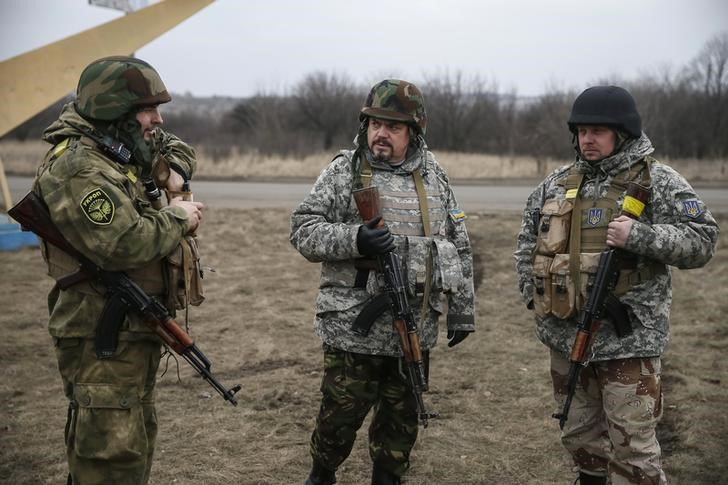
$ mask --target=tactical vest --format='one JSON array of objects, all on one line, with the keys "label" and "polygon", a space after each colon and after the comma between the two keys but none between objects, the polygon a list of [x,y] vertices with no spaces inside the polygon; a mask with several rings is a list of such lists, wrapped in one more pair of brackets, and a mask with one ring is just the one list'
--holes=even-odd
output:
[{"label": "tactical vest", "polygon": [[[423,299],[422,318],[426,315],[432,289],[433,271],[433,234],[440,234],[446,222],[447,215],[441,205],[441,192],[426,188],[421,170],[419,168],[412,172],[415,191],[393,191],[379,188],[379,192],[383,218],[393,235],[404,236],[407,242],[406,253],[403,258],[407,263],[407,279],[415,294],[421,294]],[[365,156],[359,155],[360,162],[357,170],[361,187],[369,187],[373,175],[371,166]]]},{"label": "tactical vest", "polygon": [[[546,200],[541,210],[534,260],[534,309],[539,316],[543,317],[552,315],[563,319],[575,316],[587,299],[591,284],[597,269],[600,253],[605,249],[608,224],[620,211],[619,202],[622,198],[629,182],[636,182],[646,187],[650,186],[650,157],[647,157],[630,168],[615,175],[605,193],[594,200],[583,199],[580,195],[584,174],[574,167],[555,184],[564,189],[565,197]],[[636,258],[631,258],[623,265],[614,293],[620,295],[626,293],[631,286],[651,278],[665,268],[659,265],[646,264],[636,268]]]}]

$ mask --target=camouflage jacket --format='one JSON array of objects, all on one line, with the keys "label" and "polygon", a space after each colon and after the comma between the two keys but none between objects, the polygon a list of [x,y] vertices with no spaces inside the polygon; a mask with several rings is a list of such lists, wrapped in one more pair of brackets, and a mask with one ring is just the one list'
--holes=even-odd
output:
[{"label": "camouflage jacket", "polygon": [[[651,181],[650,198],[641,216],[634,223],[628,237],[625,250],[636,255],[638,268],[649,266],[657,269],[648,280],[628,287],[627,292],[618,298],[627,308],[634,333],[622,338],[617,337],[613,324],[606,318],[597,335],[592,348],[594,361],[636,357],[659,356],[664,352],[669,336],[669,315],[672,297],[671,278],[667,265],[682,268],[697,268],[706,264],[713,255],[719,232],[716,222],[689,183],[678,173],[668,166],[651,159],[649,174]],[[566,197],[564,186],[560,184],[574,166],[584,172],[584,183],[579,193],[582,200],[594,200],[605,195],[612,180],[620,173],[632,169],[653,151],[650,140],[643,134],[640,139],[628,142],[622,151],[593,165],[579,159],[573,164],[557,169],[535,188],[527,201],[514,255],[520,291],[527,306],[532,309],[534,301],[534,261],[539,222],[545,201],[553,199],[562,200]],[[576,325],[576,318],[561,319],[551,315],[541,317],[536,314],[537,336],[547,346],[567,356],[574,340]],[[617,202],[621,206],[623,194]]]},{"label": "camouflage jacket", "polygon": [[[175,249],[187,231],[187,218],[183,209],[174,207],[152,208],[138,177],[140,169],[133,164],[123,165],[110,159],[92,144],[83,142],[80,131],[75,127],[92,128],[90,124],[76,112],[73,103],[68,103],[60,116],[44,133],[43,139],[54,145],[39,168],[33,188],[45,201],[55,224],[72,246],[104,269],[129,271],[133,278],[135,272],[154,282],[158,294],[164,290],[159,286],[163,277],[163,258]],[[50,334],[55,337],[91,337],[105,302],[104,294],[92,284],[81,283],[57,294],[49,294]],[[158,146],[172,163],[177,165],[190,176],[196,165],[194,150],[174,136],[157,129]],[[122,327],[122,338],[130,333],[150,333],[149,328],[135,317],[130,316]],[[44,245],[44,255],[48,255],[49,247]]]},{"label": "camouflage jacket", "polygon": [[[448,329],[475,331],[472,252],[464,221],[464,213],[460,210],[445,173],[429,151],[423,150],[410,155],[401,166],[394,168],[385,163],[371,162],[372,174],[371,185],[379,189],[383,209],[383,216],[394,237],[409,284],[409,301],[418,322],[422,346],[426,350],[436,345],[438,316],[446,311]],[[387,311],[375,320],[368,335],[364,338],[351,331],[351,324],[368,302],[382,291],[374,272],[370,272],[365,287],[355,287],[356,271],[353,260],[362,256],[357,250],[357,233],[362,221],[352,197],[352,190],[360,185],[359,168],[354,166],[352,151],[342,151],[322,172],[309,194],[292,213],[290,241],[309,261],[322,263],[320,288],[315,307],[314,329],[324,343],[343,350],[372,355],[401,355],[397,336],[393,329],[391,312]],[[416,190],[412,174],[413,170],[421,170],[426,190],[432,230],[431,237],[425,237]],[[433,259],[432,288],[428,304],[423,312],[423,293],[417,289],[423,287],[426,257]]]}]

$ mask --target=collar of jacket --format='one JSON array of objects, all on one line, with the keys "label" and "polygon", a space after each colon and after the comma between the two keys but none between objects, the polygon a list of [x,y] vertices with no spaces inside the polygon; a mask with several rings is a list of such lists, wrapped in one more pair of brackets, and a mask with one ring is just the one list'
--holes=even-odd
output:
[{"label": "collar of jacket", "polygon": [[624,148],[617,153],[594,163],[584,160],[579,157],[575,162],[575,166],[589,177],[600,176],[600,177],[613,176],[628,169],[645,157],[653,152],[654,148],[650,140],[644,132],[640,138],[631,140],[625,143]]}]

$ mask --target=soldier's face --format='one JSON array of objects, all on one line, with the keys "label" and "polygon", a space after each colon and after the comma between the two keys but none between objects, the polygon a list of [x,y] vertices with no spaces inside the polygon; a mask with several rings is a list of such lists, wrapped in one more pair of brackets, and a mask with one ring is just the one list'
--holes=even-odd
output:
[{"label": "soldier's face", "polygon": [[146,106],[136,113],[136,118],[141,126],[141,133],[145,140],[147,141],[151,140],[153,130],[159,125],[163,124],[163,120],[157,105],[152,106]]},{"label": "soldier's face", "polygon": [[580,152],[585,160],[592,161],[598,161],[612,154],[614,150],[616,142],[616,135],[614,131],[608,127],[604,126],[590,125],[580,125],[576,127]]},{"label": "soldier's face", "polygon": [[409,142],[409,130],[405,123],[374,118],[369,118],[367,133],[367,137],[368,145],[374,156],[377,161],[390,162],[399,162],[405,159]]}]

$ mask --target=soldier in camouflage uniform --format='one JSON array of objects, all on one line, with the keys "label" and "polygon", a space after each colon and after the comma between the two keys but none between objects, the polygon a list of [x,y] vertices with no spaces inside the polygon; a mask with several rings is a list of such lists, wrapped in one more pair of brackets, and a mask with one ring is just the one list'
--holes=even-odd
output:
[{"label": "soldier in camouflage uniform", "polygon": [[[155,208],[141,183],[155,178],[160,187],[179,192],[185,180],[190,178],[196,163],[193,149],[171,134],[162,131],[158,105],[172,100],[156,71],[144,61],[125,57],[112,57],[94,61],[81,73],[75,101],[65,105],[59,118],[47,128],[42,138],[53,146],[38,170],[33,190],[45,201],[55,224],[71,245],[105,270],[124,270],[149,294],[167,300],[170,289],[165,258],[177,249],[184,237],[199,227],[202,204],[173,198],[166,207]],[[128,315],[120,328],[118,346],[113,358],[98,360],[94,347],[95,330],[106,301],[103,288],[87,280],[62,291],[55,285],[48,298],[50,315],[49,330],[53,338],[65,394],[70,401],[65,434],[69,471],[68,482],[76,484],[140,484],[148,481],[157,430],[154,397],[155,378],[160,358],[160,339],[134,315]],[[42,245],[50,275],[57,279],[75,270],[75,261],[52,245]],[[111,142],[122,142],[131,152],[130,160],[109,149]],[[108,143],[100,143],[105,135]]]},{"label": "soldier in camouflage uniform", "polygon": [[[663,412],[660,359],[668,342],[671,295],[670,266],[695,269],[706,264],[713,255],[718,235],[717,223],[688,182],[674,170],[652,158],[653,146],[641,129],[641,119],[631,94],[617,86],[594,86],[577,96],[568,122],[577,155],[576,162],[553,171],[528,197],[515,253],[519,285],[526,306],[535,312],[537,337],[551,349],[551,373],[556,401],[560,409],[565,397],[571,347],[575,337],[577,313],[585,304],[600,252],[610,246],[629,252],[628,264],[622,265],[614,294],[627,314],[633,331],[620,338],[610,315],[605,316],[594,341],[588,365],[583,370],[561,438],[580,472],[580,484],[620,484],[665,484],[655,427]],[[619,214],[627,184],[630,180],[650,188],[650,197],[638,221]],[[570,258],[579,253],[578,278],[572,277]]]},{"label": "soldier in camouflage uniform", "polygon": [[[396,484],[409,466],[409,455],[417,437],[418,421],[414,398],[403,373],[398,337],[393,328],[393,316],[389,310],[374,320],[367,336],[361,336],[352,331],[353,320],[382,292],[375,273],[355,269],[355,259],[382,254],[394,247],[403,259],[409,287],[409,301],[416,314],[422,347],[426,352],[436,344],[439,316],[447,310],[448,346],[456,345],[475,329],[472,253],[464,222],[465,216],[453,194],[447,176],[425,144],[426,115],[422,95],[412,83],[399,80],[384,80],[373,87],[361,111],[355,151],[342,150],[321,174],[310,193],[292,213],[290,242],[310,261],[322,263],[320,289],[315,307],[314,330],[323,341],[324,373],[321,388],[323,397],[311,443],[313,467],[306,483],[311,485],[335,483],[335,470],[350,454],[357,431],[371,408],[375,408],[369,432],[369,448],[373,463],[372,484]],[[379,189],[385,228],[377,228],[378,217],[364,225],[352,196],[352,190],[370,185]]]}]

